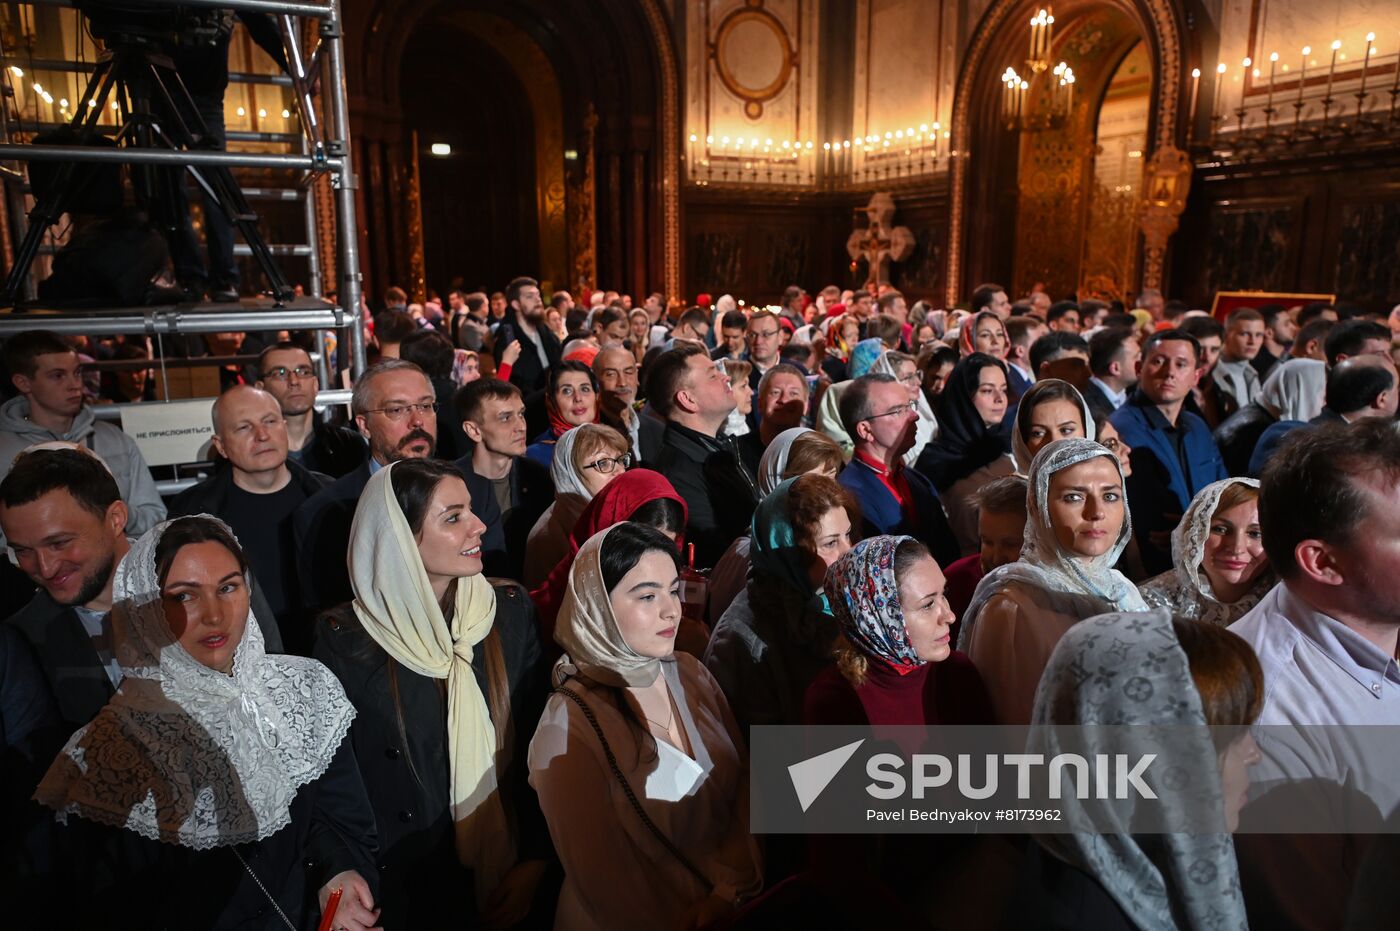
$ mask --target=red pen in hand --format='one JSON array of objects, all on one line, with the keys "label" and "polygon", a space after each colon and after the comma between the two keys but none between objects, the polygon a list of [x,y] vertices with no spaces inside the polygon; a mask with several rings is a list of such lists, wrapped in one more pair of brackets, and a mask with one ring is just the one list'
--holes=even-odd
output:
[{"label": "red pen in hand", "polygon": [[343,887],[336,887],[329,895],[323,911],[323,915],[317,931],[331,931],[334,918],[343,893]]}]

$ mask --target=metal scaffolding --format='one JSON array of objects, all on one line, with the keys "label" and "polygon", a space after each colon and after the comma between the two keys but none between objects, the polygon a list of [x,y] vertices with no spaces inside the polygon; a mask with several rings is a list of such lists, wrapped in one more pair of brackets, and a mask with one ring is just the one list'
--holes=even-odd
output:
[{"label": "metal scaffolding", "polygon": [[[309,329],[348,329],[350,375],[357,378],[365,366],[364,332],[360,317],[361,279],[355,217],[355,191],[359,183],[352,168],[341,1],[305,2],[286,0],[151,0],[149,6],[230,8],[277,15],[287,49],[291,75],[272,78],[273,83],[291,83],[302,118],[300,152],[281,153],[179,150],[0,143],[0,160],[20,162],[47,161],[200,167],[287,169],[306,173],[300,186],[304,193],[309,234],[316,233],[309,185],[321,174],[329,174],[336,203],[337,307],[313,297],[288,301],[246,300],[240,305],[202,303],[67,313],[23,306],[0,311],[0,337],[39,327],[61,332],[95,335],[212,333],[234,330]],[[305,54],[297,41],[302,32],[300,20],[317,20],[319,41],[311,54]],[[23,176],[0,166],[0,180],[13,186]],[[311,241],[308,255],[313,273],[318,274],[317,242]],[[29,0],[33,5],[74,6],[72,0]],[[316,85],[322,90],[319,115],[310,92]],[[319,281],[312,285],[313,296],[320,293]]]}]

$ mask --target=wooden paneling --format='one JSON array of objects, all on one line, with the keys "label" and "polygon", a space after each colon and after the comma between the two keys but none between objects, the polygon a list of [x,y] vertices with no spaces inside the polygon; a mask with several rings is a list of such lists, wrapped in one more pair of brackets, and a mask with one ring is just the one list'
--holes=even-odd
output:
[{"label": "wooden paneling", "polygon": [[1323,158],[1251,163],[1197,170],[1187,212],[1171,243],[1171,295],[1206,308],[1215,290],[1248,289],[1337,293],[1340,300],[1355,301],[1377,310],[1388,310],[1400,292],[1400,152],[1349,155],[1339,153]]}]

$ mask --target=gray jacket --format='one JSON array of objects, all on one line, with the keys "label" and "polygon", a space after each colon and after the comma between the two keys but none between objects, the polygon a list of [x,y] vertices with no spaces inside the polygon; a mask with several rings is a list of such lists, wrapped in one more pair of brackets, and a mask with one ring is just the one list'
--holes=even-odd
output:
[{"label": "gray jacket", "polygon": [[[115,477],[120,493],[130,512],[126,530],[128,536],[137,537],[166,518],[166,509],[144,459],[135,442],[117,427],[109,423],[97,421],[90,407],[84,406],[75,417],[68,431],[60,435],[43,428],[27,419],[30,404],[25,397],[17,397],[0,406],[0,479],[7,475],[16,457],[28,447],[42,442],[65,441],[81,445],[95,452],[107,465]],[[0,546],[5,541],[0,533]]]}]

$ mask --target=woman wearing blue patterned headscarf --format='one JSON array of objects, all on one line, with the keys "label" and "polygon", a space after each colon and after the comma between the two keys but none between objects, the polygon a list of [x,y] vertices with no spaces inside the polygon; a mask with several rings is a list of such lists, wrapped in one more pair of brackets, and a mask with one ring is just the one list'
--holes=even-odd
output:
[{"label": "woman wearing blue patterned headscarf", "polygon": [[850,548],[853,529],[861,523],[857,506],[848,491],[826,476],[809,473],[783,482],[756,509],[751,529],[749,574],[745,590],[739,593],[717,623],[705,655],[705,663],[720,684],[740,725],[799,723],[806,686],[829,661],[837,630],[820,583],[829,565]]}]

